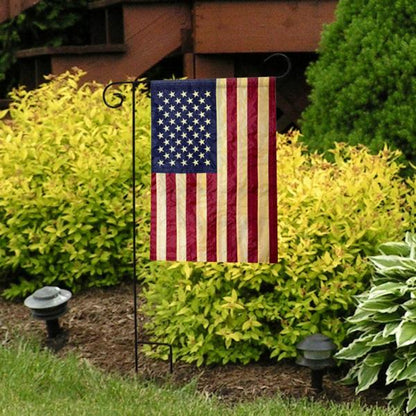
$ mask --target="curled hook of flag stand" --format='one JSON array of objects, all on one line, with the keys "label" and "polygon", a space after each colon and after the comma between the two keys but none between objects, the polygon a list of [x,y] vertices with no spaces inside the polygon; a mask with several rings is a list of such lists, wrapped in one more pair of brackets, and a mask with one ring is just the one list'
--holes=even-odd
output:
[{"label": "curled hook of flag stand", "polygon": [[292,64],[290,59],[286,54],[279,52],[272,54],[268,56],[263,60],[263,64],[271,63],[272,61],[279,60],[283,60],[285,63],[286,67],[285,71],[283,71],[279,74],[278,75],[274,75],[275,78],[280,79],[285,78],[290,72],[292,68]]},{"label": "curled hook of flag stand", "polygon": [[133,282],[134,332],[135,372],[138,373],[138,345],[148,345],[165,346],[169,347],[169,369],[171,374],[173,371],[173,352],[172,345],[167,343],[140,340],[138,328],[137,303],[138,292],[137,285],[137,270],[136,247],[136,181],[135,177],[136,167],[136,162],[135,158],[136,154],[136,144],[135,140],[136,128],[136,92],[140,82],[139,77],[132,81],[122,81],[109,83],[103,90],[103,100],[106,106],[113,109],[121,107],[125,100],[125,96],[119,92],[113,92],[112,96],[117,99],[110,102],[107,98],[107,94],[110,88],[117,87],[123,85],[131,85],[132,103],[132,136],[131,140],[132,160],[132,210],[133,256]]}]

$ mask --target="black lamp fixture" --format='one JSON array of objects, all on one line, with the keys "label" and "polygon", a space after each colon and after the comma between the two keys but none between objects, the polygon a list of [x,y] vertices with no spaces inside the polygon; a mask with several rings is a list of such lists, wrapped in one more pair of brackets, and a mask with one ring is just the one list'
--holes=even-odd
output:
[{"label": "black lamp fixture", "polygon": [[49,338],[55,338],[61,331],[58,319],[67,312],[67,304],[72,295],[70,291],[53,286],[46,286],[35,291],[32,295],[25,299],[24,305],[30,309],[34,318],[40,320],[44,320],[46,323],[48,335]]},{"label": "black lamp fixture", "polygon": [[329,337],[321,334],[314,334],[307,337],[299,343],[296,346],[300,353],[297,359],[297,364],[311,368],[311,384],[312,388],[318,391],[322,391],[322,380],[326,368],[333,367],[335,363],[332,357],[333,353],[336,349],[335,345]]}]

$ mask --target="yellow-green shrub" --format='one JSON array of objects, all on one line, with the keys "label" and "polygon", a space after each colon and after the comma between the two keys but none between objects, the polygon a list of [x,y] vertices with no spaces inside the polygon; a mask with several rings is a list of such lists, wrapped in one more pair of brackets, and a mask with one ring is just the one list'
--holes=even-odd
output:
[{"label": "yellow-green shrub", "polygon": [[[11,94],[13,101],[9,111],[2,114],[0,127],[0,278],[7,289],[4,294],[9,297],[22,296],[42,285],[56,284],[76,290],[82,287],[111,285],[118,282],[130,273],[132,256],[131,243],[131,104],[129,91],[125,91],[126,104],[117,109],[108,109],[102,101],[103,85],[81,82],[82,71],[75,70],[52,79],[35,90],[28,92],[22,87]],[[148,100],[145,94],[138,94],[138,151],[137,170],[138,192],[147,191],[149,180],[149,121]],[[138,198],[137,215],[141,235],[148,234],[148,208],[144,200]],[[138,256],[143,263],[147,255],[147,244],[142,244],[138,250]]]},{"label": "yellow-green shrub", "polygon": [[259,359],[263,354],[281,359],[295,355],[295,345],[306,335],[319,331],[331,337],[340,345],[345,336],[346,328],[343,319],[353,310],[353,296],[368,287],[370,268],[365,258],[376,253],[379,243],[400,237],[409,226],[409,208],[406,202],[409,190],[398,175],[397,153],[385,150],[373,156],[363,147],[348,147],[338,143],[333,151],[335,163],[329,163],[317,154],[308,155],[297,141],[298,134],[294,133],[286,136],[278,135],[278,209],[279,263],[274,265],[232,264],[190,264],[152,265],[153,272],[147,277],[146,302],[143,308],[151,319],[146,327],[158,338],[173,344],[176,358],[200,364],[234,361],[246,362]]}]

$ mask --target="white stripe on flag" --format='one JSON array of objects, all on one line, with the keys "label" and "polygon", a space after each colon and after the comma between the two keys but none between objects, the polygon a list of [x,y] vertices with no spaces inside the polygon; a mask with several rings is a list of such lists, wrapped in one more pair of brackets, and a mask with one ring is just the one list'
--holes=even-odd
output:
[{"label": "white stripe on flag", "polygon": [[216,94],[217,114],[217,257],[218,261],[225,261],[227,258],[227,94],[226,79],[218,79],[217,82]]},{"label": "white stripe on flag", "polygon": [[176,205],[177,227],[177,231],[176,235],[177,241],[177,261],[186,261],[186,245],[187,241],[186,218],[186,174],[176,174]]},{"label": "white stripe on flag", "polygon": [[269,258],[269,197],[268,193],[269,185],[269,170],[268,166],[269,150],[269,144],[268,140],[269,134],[269,78],[259,78],[258,99],[258,135],[259,139],[258,144],[258,187],[259,191],[258,196],[258,220],[259,218],[258,233],[259,248],[258,255],[258,263],[267,262]]},{"label": "white stripe on flag", "polygon": [[197,211],[197,215],[196,219],[197,223],[197,257],[198,261],[206,261],[207,251],[207,193],[206,178],[206,174],[197,174],[197,191],[196,197]]},{"label": "white stripe on flag", "polygon": [[238,242],[237,252],[238,258],[243,261],[247,261],[248,249],[248,203],[247,186],[248,182],[247,171],[247,88],[248,81],[247,78],[240,78],[237,83],[237,208],[236,212],[237,218],[237,244]]},{"label": "white stripe on flag", "polygon": [[156,246],[157,259],[162,260],[166,259],[166,174],[156,174],[157,211],[158,215],[157,216],[156,231],[157,229],[157,248]]}]

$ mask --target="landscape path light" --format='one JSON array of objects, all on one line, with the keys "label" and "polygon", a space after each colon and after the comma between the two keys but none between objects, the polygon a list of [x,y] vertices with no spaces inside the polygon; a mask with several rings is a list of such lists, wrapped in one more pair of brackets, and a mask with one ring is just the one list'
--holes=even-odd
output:
[{"label": "landscape path light", "polygon": [[46,286],[37,290],[30,296],[25,299],[24,305],[30,309],[34,318],[40,320],[44,320],[46,323],[48,335],[49,338],[55,338],[61,331],[58,319],[67,312],[67,304],[72,295],[70,291],[54,286]]},{"label": "landscape path light", "polygon": [[335,345],[329,337],[321,334],[314,334],[307,337],[299,343],[296,346],[300,353],[297,359],[297,364],[311,368],[311,382],[312,388],[318,391],[322,391],[322,381],[325,369],[334,366],[335,363],[332,357],[333,353],[336,349]]}]

